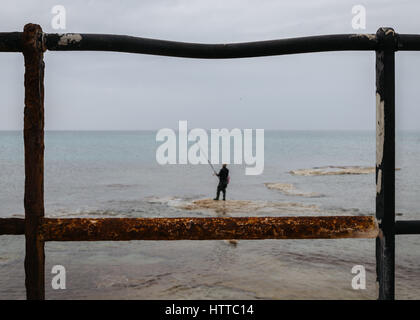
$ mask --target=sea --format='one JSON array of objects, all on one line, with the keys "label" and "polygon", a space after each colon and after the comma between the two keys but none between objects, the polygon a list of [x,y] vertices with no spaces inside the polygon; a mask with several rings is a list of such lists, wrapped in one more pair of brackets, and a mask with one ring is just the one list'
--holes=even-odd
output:
[{"label": "sea", "polygon": [[[128,217],[321,216],[336,215],[373,216],[375,211],[375,131],[270,131],[266,130],[264,137],[264,172],[259,175],[245,175],[246,164],[228,164],[231,180],[227,190],[226,210],[200,206],[201,201],[215,197],[217,180],[208,164],[157,164],[155,151],[163,143],[156,141],[156,131],[46,131],[45,137],[45,217],[73,218],[78,217]],[[376,281],[375,239],[326,239],[322,240],[240,240],[234,243],[220,240],[204,241],[46,242],[45,286],[47,299],[377,299],[379,289]],[[396,220],[420,220],[420,131],[396,131]],[[24,148],[22,131],[0,131],[0,217],[24,217]],[[4,236],[0,237],[0,299],[25,299],[24,258],[25,236]],[[420,235],[397,235],[396,240],[396,299],[420,299]],[[52,271],[54,265],[62,265],[66,272],[66,289],[53,289],[52,282],[55,275]],[[352,283],[356,274],[351,272],[354,266],[362,266],[365,271],[365,287],[353,289]],[[217,171],[221,164],[213,164]]]}]

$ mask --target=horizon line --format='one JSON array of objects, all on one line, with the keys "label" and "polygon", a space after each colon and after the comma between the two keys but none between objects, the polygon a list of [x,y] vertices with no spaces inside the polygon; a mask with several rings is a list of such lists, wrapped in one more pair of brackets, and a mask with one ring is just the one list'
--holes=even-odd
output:
[{"label": "horizon line", "polygon": [[[145,132],[158,131],[164,128],[157,129],[45,129],[44,132]],[[265,131],[290,131],[303,132],[308,131],[331,132],[347,132],[351,131],[356,132],[375,132],[375,129],[276,129],[254,128],[238,128],[241,130],[246,129],[250,129],[254,130],[258,129],[262,129]],[[23,129],[0,129],[0,132],[23,132]],[[415,129],[409,128],[407,129],[396,129],[396,132],[401,131],[420,131],[420,129]],[[174,128],[164,127],[167,128],[178,132],[178,128]],[[201,128],[207,131],[212,129],[217,129],[215,128]],[[225,128],[226,129],[231,130],[235,128]],[[223,128],[217,128],[218,129],[225,129]]]}]

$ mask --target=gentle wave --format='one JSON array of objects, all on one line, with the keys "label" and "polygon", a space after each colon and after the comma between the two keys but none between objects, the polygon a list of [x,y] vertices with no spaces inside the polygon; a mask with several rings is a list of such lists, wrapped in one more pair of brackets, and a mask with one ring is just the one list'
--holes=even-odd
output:
[{"label": "gentle wave", "polygon": [[188,203],[178,204],[178,208],[191,211],[207,211],[225,214],[232,213],[291,213],[309,212],[319,212],[318,206],[314,204],[307,204],[291,202],[262,201],[258,200],[235,200],[217,201],[210,199],[197,199],[199,200],[194,200]]},{"label": "gentle wave", "polygon": [[117,183],[113,184],[109,184],[105,185],[105,187],[110,188],[121,189],[123,189],[135,187],[139,186],[136,184],[122,184]]},{"label": "gentle wave", "polygon": [[[83,208],[71,210],[72,209],[59,208],[46,213],[46,217],[55,218],[73,218],[78,217],[101,218],[111,217],[118,218],[147,217],[164,217],[190,215],[198,215],[211,216],[215,214],[226,216],[227,215],[239,215],[252,216],[258,214],[288,215],[292,216],[297,215],[308,216],[316,214],[321,215],[374,215],[370,212],[361,212],[356,208],[325,207],[318,203],[297,202],[291,201],[261,200],[236,200],[216,201],[210,198],[192,197],[183,198],[174,196],[164,196],[160,197],[152,196],[136,201],[129,200],[113,202],[111,200],[108,207],[102,208]],[[315,198],[323,196],[315,193],[303,193],[296,190],[292,184],[270,183],[266,183],[267,188],[281,191],[289,195],[297,195],[305,197]],[[24,217],[23,215],[13,215],[15,216]]]},{"label": "gentle wave", "polygon": [[323,167],[315,167],[308,169],[301,169],[293,170],[289,171],[290,174],[295,175],[305,176],[324,175],[339,175],[362,174],[368,174],[375,173],[376,169],[375,167],[353,166],[325,166]]},{"label": "gentle wave", "polygon": [[312,192],[302,192],[296,189],[294,185],[293,184],[277,183],[264,183],[264,184],[268,189],[277,190],[281,192],[286,195],[296,196],[309,197],[323,197],[324,195],[318,193]]},{"label": "gentle wave", "polygon": [[70,217],[74,218],[79,217],[99,217],[101,218],[106,217],[123,218],[132,216],[132,213],[128,212],[121,212],[110,209],[85,209],[71,210],[67,210],[61,209],[63,210],[57,210],[52,212],[48,212],[46,215],[47,218],[53,218]]}]

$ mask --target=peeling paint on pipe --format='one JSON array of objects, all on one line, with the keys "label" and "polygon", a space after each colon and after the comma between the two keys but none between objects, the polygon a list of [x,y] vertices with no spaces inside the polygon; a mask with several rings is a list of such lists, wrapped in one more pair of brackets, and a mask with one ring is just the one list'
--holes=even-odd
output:
[{"label": "peeling paint on pipe", "polygon": [[79,34],[70,33],[61,35],[60,36],[58,43],[59,46],[65,46],[71,44],[75,44],[81,41],[82,40],[82,36]]},{"label": "peeling paint on pipe", "polygon": [[376,129],[376,217],[379,223],[380,235],[376,240],[377,279],[379,283],[379,299],[393,300],[395,296],[395,51],[398,49],[399,37],[392,28],[379,28],[376,35],[379,50],[376,53],[376,114],[377,118]]}]

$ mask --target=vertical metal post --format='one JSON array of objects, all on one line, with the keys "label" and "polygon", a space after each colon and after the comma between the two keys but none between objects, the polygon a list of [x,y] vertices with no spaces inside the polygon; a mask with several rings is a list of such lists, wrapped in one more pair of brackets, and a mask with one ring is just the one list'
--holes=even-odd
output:
[{"label": "vertical metal post", "polygon": [[376,241],[377,280],[379,283],[379,299],[392,300],[395,298],[395,288],[394,284],[395,280],[395,52],[397,48],[397,36],[392,28],[381,28],[377,31],[376,36],[378,43],[378,49],[376,52],[376,216],[378,220],[380,229],[380,233]]},{"label": "vertical metal post", "polygon": [[25,194],[24,198],[25,214],[25,237],[26,241],[25,266],[25,283],[27,295],[27,299],[34,300],[41,300],[45,298],[44,277],[44,241],[40,240],[39,235],[39,228],[41,221],[44,216],[44,87],[43,83],[44,79],[44,69],[43,54],[45,48],[42,29],[39,25],[31,24],[26,24],[24,29],[22,40],[25,69],[24,83],[25,87],[24,132],[25,158]]}]

